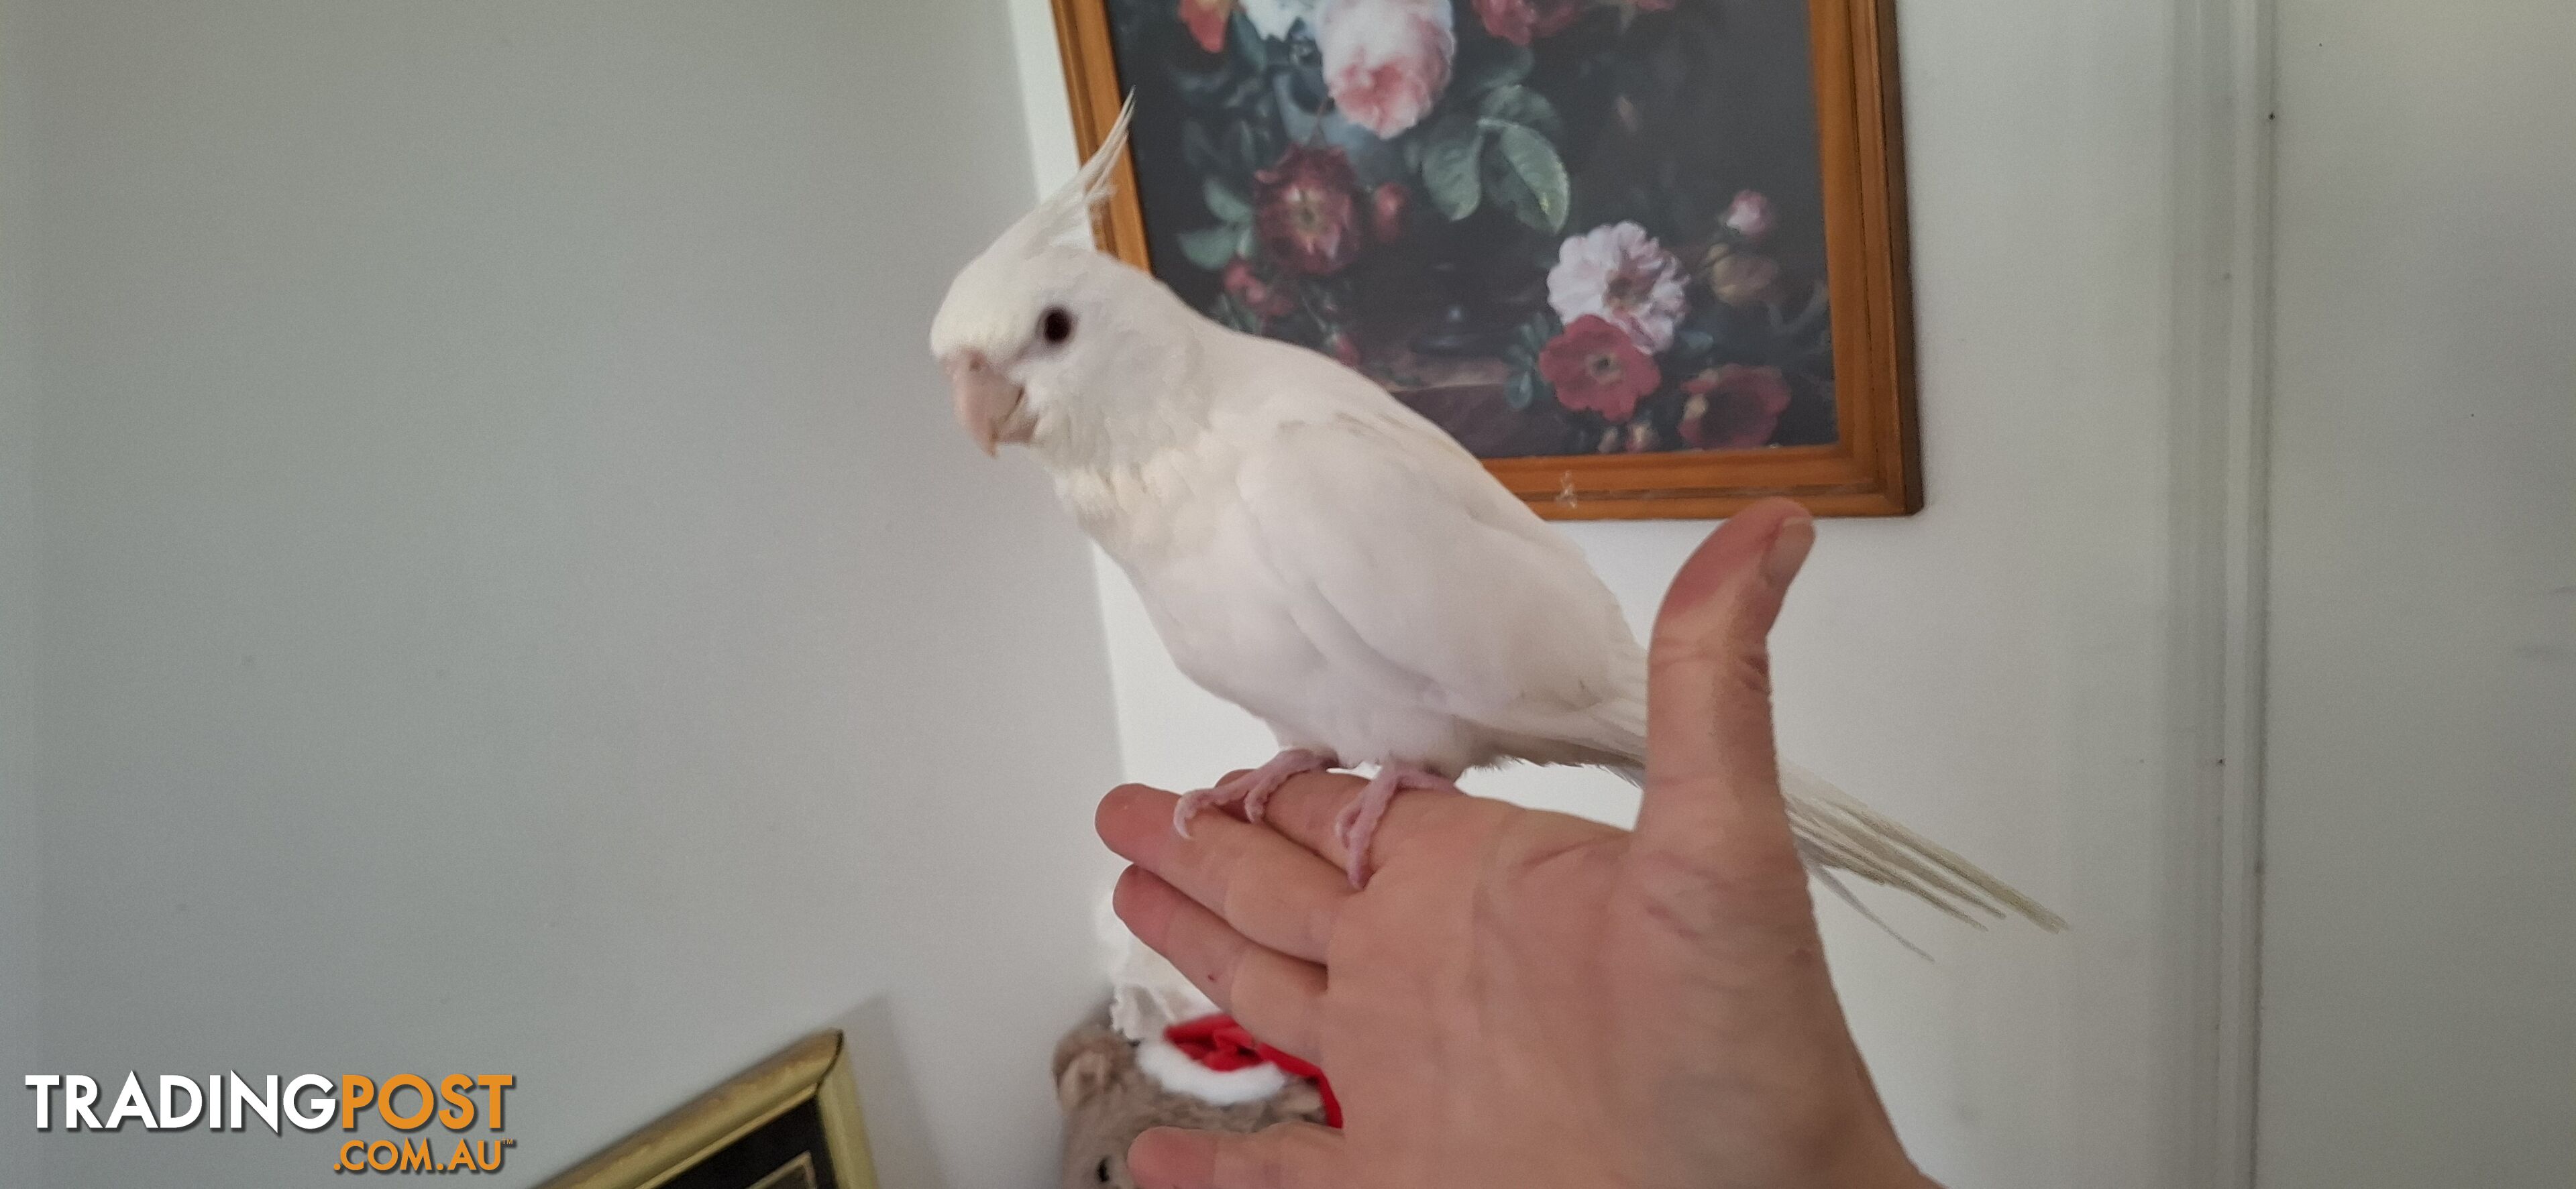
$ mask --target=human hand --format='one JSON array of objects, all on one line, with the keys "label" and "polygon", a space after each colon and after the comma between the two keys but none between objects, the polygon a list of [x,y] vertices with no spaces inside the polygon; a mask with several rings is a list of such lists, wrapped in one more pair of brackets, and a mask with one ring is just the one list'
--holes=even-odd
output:
[{"label": "human hand", "polygon": [[1100,836],[1132,864],[1115,891],[1118,915],[1257,1036],[1322,1065],[1344,1107],[1344,1130],[1290,1124],[1245,1137],[1156,1129],[1134,1143],[1129,1167],[1146,1189],[1331,1189],[1529,1186],[1766,1187],[1926,1186],[1900,1147],[1849,1033],[1831,984],[1779,788],[1771,725],[1766,635],[1814,537],[1811,519],[1788,501],[1767,501],[1730,518],[1686,563],[1668,591],[1651,643],[1648,776],[1635,832],[1477,797],[1399,796],[1379,829],[1376,876],[1359,892],[1346,882],[1331,822],[1364,782],[1342,774],[1298,777],[1271,799],[1267,828],[1212,814],[1185,840],[1171,830],[1173,795],[1135,785],[1112,791],[1097,812]]}]

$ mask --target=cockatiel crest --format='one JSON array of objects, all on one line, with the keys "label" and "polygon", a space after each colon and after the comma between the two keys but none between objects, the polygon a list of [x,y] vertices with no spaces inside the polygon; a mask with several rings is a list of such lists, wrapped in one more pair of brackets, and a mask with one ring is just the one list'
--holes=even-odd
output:
[{"label": "cockatiel crest", "polygon": [[988,455],[1005,443],[1027,444],[1053,463],[1111,463],[1132,457],[1169,437],[1153,431],[1176,411],[1165,397],[1190,390],[1184,374],[1194,361],[1191,313],[1160,281],[1094,249],[1090,235],[1094,208],[1109,197],[1133,112],[1132,99],[1100,145],[1072,179],[1015,222],[957,275],[932,325],[930,347],[949,377],[959,423]]},{"label": "cockatiel crest", "polygon": [[[1195,682],[1268,723],[1282,749],[1268,764],[1183,798],[1175,828],[1209,805],[1238,805],[1256,823],[1271,792],[1299,772],[1365,764],[1376,773],[1337,823],[1354,884],[1365,882],[1370,837],[1390,798],[1404,789],[1449,789],[1465,770],[1512,761],[1602,766],[1643,779],[1647,659],[1616,600],[1572,542],[1496,481],[1467,449],[1364,375],[1318,352],[1226,328],[1197,313],[1152,276],[1091,248],[1086,234],[1124,144],[1133,104],[1081,170],[960,271],[932,325],[931,347],[949,376],[957,417],[980,449],[1027,444],[1084,530],[1127,572],[1176,665]],[[1960,918],[2014,911],[2052,929],[2058,920],[1992,876],[1787,764],[1782,778],[1800,853],[1818,879],[1845,898],[1836,871],[1901,888]]]}]

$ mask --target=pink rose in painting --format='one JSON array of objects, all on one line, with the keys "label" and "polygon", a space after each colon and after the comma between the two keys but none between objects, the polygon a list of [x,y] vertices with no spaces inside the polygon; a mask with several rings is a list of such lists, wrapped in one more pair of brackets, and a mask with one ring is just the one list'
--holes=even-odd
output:
[{"label": "pink rose in painting", "polygon": [[1401,237],[1410,203],[1410,192],[1403,184],[1391,181],[1381,184],[1374,192],[1372,198],[1372,230],[1379,243],[1392,243]]},{"label": "pink rose in painting", "polygon": [[1616,423],[1631,418],[1640,400],[1660,386],[1661,376],[1652,359],[1642,352],[1625,331],[1598,315],[1587,315],[1568,324],[1563,333],[1543,347],[1536,362],[1541,375],[1554,387],[1557,401],[1568,409],[1597,412]]},{"label": "pink rose in painting", "polygon": [[1179,0],[1179,15],[1197,43],[1207,52],[1216,53],[1223,48],[1228,20],[1235,6],[1235,0]]},{"label": "pink rose in painting", "polygon": [[1449,81],[1455,46],[1450,0],[1327,0],[1319,16],[1318,40],[1326,82],[1333,100],[1346,119],[1390,139],[1417,124],[1435,103]]},{"label": "pink rose in painting", "polygon": [[1773,226],[1770,204],[1765,196],[1750,189],[1739,192],[1733,200],[1724,218],[1725,225],[1748,241],[1755,241],[1764,237]]},{"label": "pink rose in painting", "polygon": [[1691,448],[1717,450],[1757,448],[1768,444],[1792,397],[1787,382],[1778,368],[1728,364],[1702,373],[1683,383],[1686,398],[1677,432]]},{"label": "pink rose in painting", "polygon": [[1588,0],[1475,0],[1476,10],[1486,30],[1495,37],[1526,47],[1536,38],[1550,36],[1572,24],[1583,12]]},{"label": "pink rose in painting", "polygon": [[1648,355],[1660,353],[1671,345],[1676,324],[1688,310],[1682,266],[1636,222],[1605,225],[1562,242],[1558,264],[1547,275],[1549,303],[1566,323],[1594,314],[1621,328]]}]

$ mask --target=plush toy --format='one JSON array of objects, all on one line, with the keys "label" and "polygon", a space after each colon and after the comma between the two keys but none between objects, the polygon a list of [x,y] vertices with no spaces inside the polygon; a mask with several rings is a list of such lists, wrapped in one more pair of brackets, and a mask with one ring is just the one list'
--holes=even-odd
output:
[{"label": "plush toy", "polygon": [[1221,1084],[1225,1072],[1245,1077],[1233,1091],[1270,1085],[1270,1094],[1232,1101],[1213,1101],[1167,1087],[1135,1060],[1140,1048],[1110,1026],[1108,1011],[1098,1011],[1056,1044],[1056,1101],[1064,1105],[1064,1189],[1099,1189],[1104,1183],[1131,1189],[1137,1184],[1126,1167],[1126,1149],[1151,1127],[1193,1127],[1210,1132],[1255,1132],[1278,1122],[1324,1122],[1324,1096],[1313,1081],[1279,1072],[1278,1065],[1251,1065],[1231,1071],[1208,1071]]},{"label": "plush toy", "polygon": [[1126,1151],[1136,1136],[1157,1125],[1248,1134],[1278,1123],[1302,1120],[1339,1126],[1339,1109],[1318,1069],[1258,1041],[1203,996],[1170,964],[1136,941],[1103,903],[1097,922],[1108,961],[1111,989],[1110,1002],[1059,1041],[1053,1060],[1054,1085],[1065,1117],[1060,1185],[1065,1189],[1135,1186],[1126,1166]]}]

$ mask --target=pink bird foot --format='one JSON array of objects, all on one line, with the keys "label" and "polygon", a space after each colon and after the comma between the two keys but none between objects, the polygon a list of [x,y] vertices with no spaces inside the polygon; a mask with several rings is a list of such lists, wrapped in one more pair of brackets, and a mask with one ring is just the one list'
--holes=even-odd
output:
[{"label": "pink bird foot", "polygon": [[1374,835],[1395,794],[1406,791],[1462,793],[1452,779],[1414,764],[1382,764],[1360,795],[1337,816],[1334,824],[1335,836],[1346,852],[1346,873],[1354,889],[1365,888],[1370,872],[1368,858]]},{"label": "pink bird foot", "polygon": [[1288,780],[1300,774],[1332,770],[1338,762],[1334,757],[1307,749],[1287,748],[1253,771],[1220,782],[1213,788],[1190,791],[1181,798],[1174,811],[1174,832],[1187,839],[1190,820],[1202,810],[1241,804],[1247,821],[1258,825],[1263,819],[1268,799]]}]

